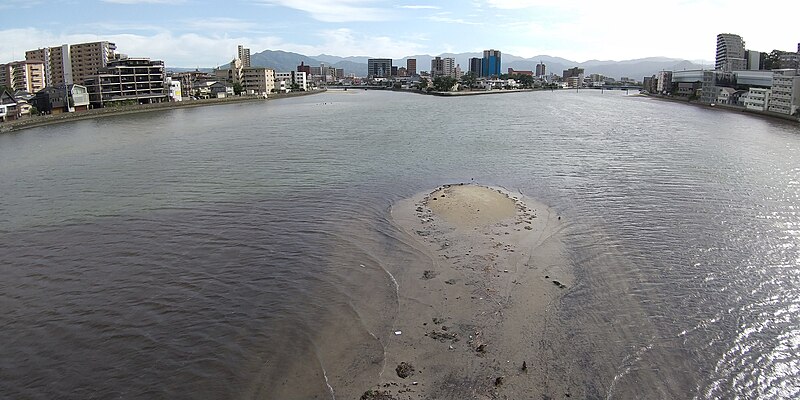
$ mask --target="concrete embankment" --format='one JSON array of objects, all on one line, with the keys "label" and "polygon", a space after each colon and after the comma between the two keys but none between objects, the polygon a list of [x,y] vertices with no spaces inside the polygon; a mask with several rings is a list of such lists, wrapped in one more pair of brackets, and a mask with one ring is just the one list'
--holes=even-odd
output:
[{"label": "concrete embankment", "polygon": [[161,103],[94,109],[82,112],[55,114],[41,116],[25,117],[17,120],[0,123],[0,133],[12,132],[30,128],[66,122],[105,117],[107,116],[133,114],[181,108],[188,108],[248,102],[267,101],[315,94],[325,92],[323,90],[298,92],[283,94],[271,94],[268,100],[258,96],[239,96],[220,99],[208,99]]},{"label": "concrete embankment", "polygon": [[641,93],[642,96],[660,100],[685,104],[710,109],[715,109],[733,112],[743,113],[755,116],[773,119],[779,119],[794,122],[800,122],[800,117],[783,114],[767,111],[753,110],[738,106],[719,104],[711,105],[688,100],[688,98],[682,97],[667,96],[656,94]]}]

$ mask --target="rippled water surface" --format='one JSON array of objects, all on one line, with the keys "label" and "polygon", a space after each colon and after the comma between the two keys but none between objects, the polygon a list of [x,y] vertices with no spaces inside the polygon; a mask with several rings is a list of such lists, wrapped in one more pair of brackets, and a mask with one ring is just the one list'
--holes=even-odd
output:
[{"label": "rippled water surface", "polygon": [[584,371],[585,396],[615,398],[800,398],[800,129],[797,125],[608,92],[543,92],[442,99],[401,93],[347,91],[277,101],[178,110],[67,123],[0,136],[0,398],[331,398],[339,387],[367,382],[383,357],[375,332],[390,332],[396,309],[396,288],[386,270],[423,259],[389,220],[391,203],[443,183],[472,180],[520,191],[549,204],[568,221],[568,248],[579,282],[565,297],[555,318],[573,333],[567,341],[547,343]]}]

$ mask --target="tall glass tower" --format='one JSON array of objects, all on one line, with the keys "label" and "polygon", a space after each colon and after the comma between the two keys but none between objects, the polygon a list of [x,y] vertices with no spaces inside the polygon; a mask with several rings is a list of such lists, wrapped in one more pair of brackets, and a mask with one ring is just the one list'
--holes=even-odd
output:
[{"label": "tall glass tower", "polygon": [[489,50],[484,50],[483,53],[481,75],[483,77],[489,77],[493,76],[498,77],[501,75],[501,52],[498,50],[491,49]]}]

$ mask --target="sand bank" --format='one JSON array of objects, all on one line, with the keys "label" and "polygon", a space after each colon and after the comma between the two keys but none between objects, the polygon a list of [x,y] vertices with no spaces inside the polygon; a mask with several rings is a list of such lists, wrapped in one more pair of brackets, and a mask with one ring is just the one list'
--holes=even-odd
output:
[{"label": "sand bank", "polygon": [[562,222],[547,206],[502,189],[474,185],[459,184],[444,186],[399,202],[391,208],[393,221],[414,238],[413,243],[429,255],[430,262],[424,265],[404,265],[393,271],[399,286],[399,310],[394,329],[396,334],[386,346],[386,362],[379,382],[365,398],[405,399],[464,399],[539,398],[553,395],[551,389],[563,394],[563,388],[548,388],[543,382],[543,372],[539,360],[549,357],[547,349],[542,349],[541,340],[547,329],[545,321],[575,280],[563,257]]}]

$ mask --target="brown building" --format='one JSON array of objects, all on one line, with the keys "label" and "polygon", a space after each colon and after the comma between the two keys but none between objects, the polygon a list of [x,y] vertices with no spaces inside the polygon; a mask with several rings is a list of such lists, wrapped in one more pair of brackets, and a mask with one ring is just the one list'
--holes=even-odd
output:
[{"label": "brown building", "polygon": [[297,68],[296,72],[305,72],[307,75],[311,75],[311,66],[303,64],[305,63],[301,61],[301,63]]},{"label": "brown building", "polygon": [[19,61],[0,65],[0,84],[8,88],[12,91],[24,90],[32,94],[42,90],[45,86],[45,70],[43,62],[33,61]]},{"label": "brown building", "polygon": [[413,76],[417,74],[417,67],[416,63],[417,59],[410,58],[408,60],[407,58],[406,74],[409,76]]},{"label": "brown building", "polygon": [[26,61],[38,61],[44,63],[45,86],[64,84],[83,84],[86,79],[97,74],[98,70],[108,65],[116,56],[116,44],[105,41],[68,45],[31,50],[26,52]]},{"label": "brown building", "polygon": [[508,75],[522,75],[533,76],[535,72],[528,70],[515,70],[512,68],[508,68]]}]

